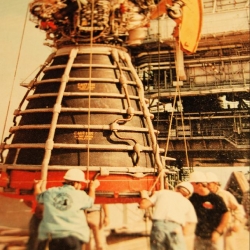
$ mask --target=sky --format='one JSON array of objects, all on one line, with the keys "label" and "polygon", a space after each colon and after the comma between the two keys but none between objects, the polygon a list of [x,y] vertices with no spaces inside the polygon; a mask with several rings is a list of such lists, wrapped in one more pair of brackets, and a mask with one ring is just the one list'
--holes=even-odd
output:
[{"label": "sky", "polygon": [[32,78],[38,72],[39,68],[44,62],[52,51],[52,49],[42,44],[45,42],[45,32],[35,28],[35,24],[29,20],[30,16],[28,10],[28,6],[31,0],[0,0],[0,61],[0,105],[1,109],[0,122],[0,134],[1,142],[8,134],[9,129],[12,125],[13,115],[14,110],[17,108],[23,97],[26,91],[26,88],[20,86],[21,82],[29,83]]}]

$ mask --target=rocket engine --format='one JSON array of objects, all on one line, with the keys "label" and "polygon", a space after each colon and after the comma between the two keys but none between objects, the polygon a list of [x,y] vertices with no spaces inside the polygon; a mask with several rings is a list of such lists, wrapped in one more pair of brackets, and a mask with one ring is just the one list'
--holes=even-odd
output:
[{"label": "rocket engine", "polygon": [[32,196],[33,183],[34,179],[42,179],[46,181],[46,188],[60,185],[65,171],[73,167],[78,167],[84,171],[87,179],[98,178],[101,184],[96,193],[98,202],[134,202],[139,196],[139,191],[143,189],[160,188],[159,175],[171,173],[163,167],[156,138],[156,133],[151,122],[152,116],[149,112],[144,96],[142,83],[137,74],[125,46],[140,44],[145,37],[151,9],[155,6],[153,1],[149,0],[35,0],[30,3],[31,20],[36,23],[36,27],[45,31],[49,46],[56,48],[56,52],[49,56],[39,73],[43,72],[42,80],[38,80],[38,76],[31,82],[24,98],[29,102],[26,108],[16,110],[15,117],[21,117],[19,124],[15,124],[10,130],[12,140],[9,145],[7,139],[2,145],[2,151],[7,150],[8,154],[2,168],[0,185],[4,188],[4,192],[17,197]]}]

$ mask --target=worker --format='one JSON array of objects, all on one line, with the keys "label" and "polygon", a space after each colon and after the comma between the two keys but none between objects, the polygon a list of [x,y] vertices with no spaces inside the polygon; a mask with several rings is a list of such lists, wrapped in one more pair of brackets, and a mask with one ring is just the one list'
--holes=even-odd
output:
[{"label": "worker", "polygon": [[[193,250],[194,248],[194,244],[195,234],[196,222],[195,224],[192,220],[192,217],[190,221],[187,217],[187,222],[183,230],[187,250]],[[181,193],[183,197],[189,199],[193,193],[194,190],[192,185],[190,182],[184,181],[176,185],[175,190],[177,192]]]},{"label": "worker", "polygon": [[44,205],[43,217],[38,230],[38,237],[39,241],[38,246],[38,250],[43,250],[48,243],[49,246],[49,250],[81,250],[83,243],[89,242],[90,231],[83,210],[92,207],[95,199],[95,190],[99,185],[99,181],[97,180],[89,182],[89,194],[87,194],[83,191],[80,190],[83,183],[86,183],[85,177],[83,171],[75,168],[68,170],[64,176],[64,182],[62,187],[54,187],[42,192],[41,187],[43,181],[38,181],[35,186],[35,195],[37,195],[37,202]]},{"label": "worker", "polygon": [[225,230],[223,235],[224,239],[224,249],[227,250],[232,250],[236,249],[235,240],[235,232],[238,232],[239,230],[242,226],[244,222],[244,211],[242,207],[233,195],[233,194],[228,191],[221,188],[219,179],[217,175],[211,172],[207,172],[206,175],[208,184],[207,186],[210,191],[222,197],[226,205],[229,212],[230,212],[230,216],[228,224]]},{"label": "worker", "polygon": [[[104,230],[104,227],[108,226],[109,222],[109,214],[108,205],[106,204],[94,204],[91,208],[86,210],[87,223],[92,231],[93,237],[94,237],[95,247],[96,250],[105,250],[107,245],[106,238]],[[86,244],[86,250],[91,250],[91,237],[90,240],[88,244]]]},{"label": "worker", "polygon": [[158,249],[167,250],[169,249],[174,250],[183,250],[187,249],[186,244],[184,237],[185,230],[185,226],[190,223],[195,224],[197,223],[197,219],[194,208],[189,200],[184,197],[181,193],[170,190],[163,189],[165,190],[155,191],[150,198],[147,190],[141,190],[141,197],[142,199],[139,204],[141,209],[146,209],[150,207],[154,207],[152,217],[152,227],[150,235],[150,242],[151,250],[160,250]]},{"label": "worker", "polygon": [[[243,193],[243,195],[242,202],[241,202],[245,212],[246,224],[247,230],[249,230],[250,232],[250,189],[249,189]],[[248,179],[249,184],[250,183],[250,179]]]},{"label": "worker", "polygon": [[210,192],[207,186],[207,180],[206,176],[203,172],[195,171],[190,174],[189,182],[194,186],[194,192],[190,199],[195,209],[198,219],[197,227],[195,231],[196,237],[195,236],[194,250],[223,250],[223,240],[222,236],[226,227],[228,223],[229,217],[229,213],[225,203],[222,198],[218,195]]},{"label": "worker", "polygon": [[[37,249],[38,243],[38,228],[40,223],[42,219],[43,213],[43,205],[41,204],[35,204],[33,213],[29,222],[29,237],[26,246],[26,250],[32,250]],[[29,206],[33,207],[33,204],[29,204]]]}]

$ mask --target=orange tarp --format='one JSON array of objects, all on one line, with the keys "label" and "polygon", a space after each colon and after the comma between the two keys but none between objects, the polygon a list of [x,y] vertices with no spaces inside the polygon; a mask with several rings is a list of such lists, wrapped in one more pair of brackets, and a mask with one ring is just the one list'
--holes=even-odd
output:
[{"label": "orange tarp", "polygon": [[[201,0],[181,0],[185,4],[181,7],[182,13],[182,17],[173,20],[178,24],[176,28],[173,35],[178,40],[180,44],[181,50],[188,54],[195,53],[199,42],[201,33],[203,17],[203,4]],[[166,4],[173,6],[173,0],[162,0],[152,12],[151,15],[151,19],[154,19],[166,13]]]}]

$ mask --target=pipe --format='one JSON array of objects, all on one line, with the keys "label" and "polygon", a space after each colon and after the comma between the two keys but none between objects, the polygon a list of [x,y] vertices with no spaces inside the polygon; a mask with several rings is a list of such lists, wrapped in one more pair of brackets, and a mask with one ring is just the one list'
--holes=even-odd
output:
[{"label": "pipe", "polygon": [[149,129],[149,133],[151,138],[153,151],[154,152],[156,164],[158,168],[158,171],[161,171],[163,168],[162,162],[161,162],[159,154],[159,146],[158,146],[151,119],[152,115],[150,113],[148,109],[145,101],[144,94],[143,85],[134,68],[131,62],[131,60],[127,53],[124,53],[125,59],[128,64],[129,68],[130,68],[131,72],[135,78],[136,83],[138,87],[138,92],[140,100],[142,107],[143,112],[145,116],[147,124]]},{"label": "pipe", "polygon": [[[241,61],[246,60],[247,63],[249,60],[249,55],[245,55],[247,56],[237,56],[222,58],[224,57],[218,58],[205,58],[201,59],[201,58],[197,60],[191,60],[184,58],[185,60],[185,66],[192,67],[192,62],[196,64],[193,67],[197,67],[197,65],[200,65],[196,63],[200,63],[200,64],[210,62],[214,62],[229,61],[227,60],[234,61]],[[148,67],[148,63],[145,62],[136,67],[139,69],[140,69]],[[174,65],[173,63],[169,62],[161,62],[161,65],[166,65],[166,66],[170,65]],[[150,66],[152,67],[153,65],[158,66],[159,63],[160,62],[152,63],[152,61]],[[147,61],[147,58],[145,58],[145,61]],[[158,68],[160,67],[156,67]],[[151,69],[152,71],[152,68]]]},{"label": "pipe", "polygon": [[[181,94],[182,98],[184,96],[194,96],[212,94],[220,94],[224,93],[243,92],[249,92],[250,88],[244,87],[239,87],[238,89],[236,85],[235,88],[231,87],[232,88],[221,88],[215,89],[213,88],[205,90],[190,90],[184,91],[182,90]],[[169,99],[174,96],[174,93],[170,93],[170,91],[165,91],[167,92],[162,92],[159,97],[158,93],[150,95],[150,98],[155,99],[161,98],[165,97]]]},{"label": "pipe", "polygon": [[53,113],[50,130],[49,133],[47,140],[45,144],[45,152],[41,168],[41,179],[44,180],[44,181],[41,188],[43,191],[46,190],[47,177],[48,173],[48,165],[50,160],[51,154],[51,152],[54,146],[54,137],[58,118],[61,111],[61,105],[63,97],[64,92],[66,87],[66,85],[69,79],[70,70],[71,70],[73,63],[77,55],[78,49],[74,48],[73,48],[70,53],[68,62],[61,80],[61,83],[56,102],[54,106]]},{"label": "pipe", "polygon": [[[95,130],[106,130],[110,131],[110,125],[89,125],[71,124],[72,125],[64,124],[57,124],[57,128],[64,129],[81,129],[85,130],[89,128]],[[21,130],[23,130],[28,129],[26,130],[33,129],[49,129],[50,127],[49,123],[45,125],[27,125],[15,126],[10,128],[10,132],[13,133],[16,131]],[[130,132],[134,131],[143,133],[148,131],[148,129],[146,128],[131,127],[129,126],[119,125],[119,131],[123,131]],[[156,129],[155,132],[157,132]]]}]

